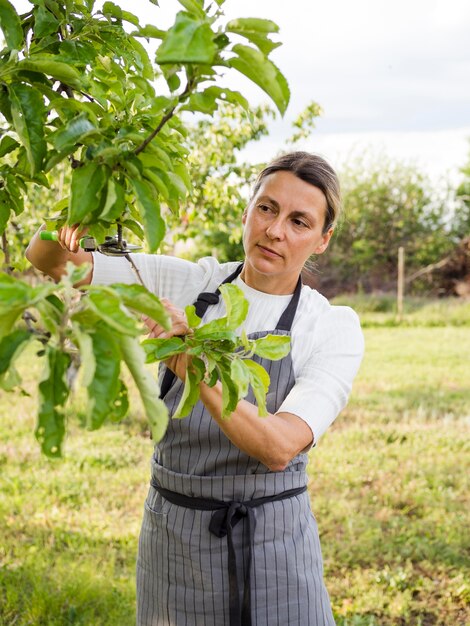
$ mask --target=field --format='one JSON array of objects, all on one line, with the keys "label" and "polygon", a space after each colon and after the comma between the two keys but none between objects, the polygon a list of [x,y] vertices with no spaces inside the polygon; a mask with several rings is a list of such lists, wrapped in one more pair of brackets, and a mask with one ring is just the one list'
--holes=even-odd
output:
[{"label": "field", "polygon": [[[470,334],[467,316],[459,312],[453,325],[445,326],[445,316],[437,312],[415,317],[413,323],[396,327],[389,313],[365,313],[366,356],[349,405],[311,454],[309,470],[312,507],[320,528],[325,566],[325,576],[338,626],[462,626],[470,624],[469,494]],[[34,438],[34,397],[3,395],[0,404],[0,522],[3,530],[0,545],[0,624],[7,626],[45,625],[130,626],[134,623],[134,569],[138,531],[147,486],[151,444],[138,405],[126,422],[92,433],[73,426],[62,461],[49,461],[41,456]],[[24,360],[25,388],[34,395],[35,373],[27,354]],[[68,411],[72,424],[78,424],[80,400]]]}]

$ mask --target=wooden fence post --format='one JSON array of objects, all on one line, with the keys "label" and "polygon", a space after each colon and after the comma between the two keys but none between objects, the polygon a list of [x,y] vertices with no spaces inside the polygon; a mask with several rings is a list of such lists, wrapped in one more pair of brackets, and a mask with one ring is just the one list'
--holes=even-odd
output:
[{"label": "wooden fence post", "polygon": [[403,318],[403,308],[404,286],[404,247],[400,246],[398,250],[398,269],[397,292],[397,313],[398,321],[401,322]]}]

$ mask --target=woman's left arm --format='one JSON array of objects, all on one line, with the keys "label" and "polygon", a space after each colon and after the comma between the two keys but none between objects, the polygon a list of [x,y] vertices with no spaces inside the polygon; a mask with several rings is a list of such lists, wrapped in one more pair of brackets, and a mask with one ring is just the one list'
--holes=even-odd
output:
[{"label": "woman's left arm", "polygon": [[[222,387],[220,381],[212,387],[200,382],[200,398],[225,435],[242,451],[259,460],[272,471],[283,471],[291,459],[303,450],[311,445],[313,437],[312,429],[299,417],[290,413],[269,414],[260,419],[257,406],[245,400],[241,400],[229,419],[221,419],[222,405]],[[149,331],[149,337],[167,338],[176,335],[185,335],[189,330],[184,312],[165,299],[161,299],[171,318],[172,327],[168,332],[148,316],[143,319]],[[183,353],[166,361],[166,365],[181,379],[185,381],[187,365],[187,357]]]},{"label": "woman's left arm", "polygon": [[258,417],[258,407],[245,400],[241,400],[234,411],[228,419],[221,419],[222,399],[222,390],[221,383],[217,382],[212,388],[204,383],[200,383],[200,398],[221,429],[234,445],[249,455],[259,460],[272,471],[277,472],[283,471],[291,460],[306,448],[310,446],[313,440],[313,435],[312,431],[305,421],[292,413],[283,413],[269,414],[265,417]]}]

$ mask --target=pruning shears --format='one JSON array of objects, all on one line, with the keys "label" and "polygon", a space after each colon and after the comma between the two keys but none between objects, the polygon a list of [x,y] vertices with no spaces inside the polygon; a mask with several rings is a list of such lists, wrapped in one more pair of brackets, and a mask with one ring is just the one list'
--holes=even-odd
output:
[{"label": "pruning shears", "polygon": [[[142,249],[140,246],[129,244],[118,235],[113,236],[106,236],[104,242],[100,244],[97,243],[94,237],[86,236],[80,238],[79,245],[84,251],[91,252],[97,251],[108,256],[125,256],[130,252]],[[58,241],[58,232],[44,230],[40,232],[40,240]]]}]

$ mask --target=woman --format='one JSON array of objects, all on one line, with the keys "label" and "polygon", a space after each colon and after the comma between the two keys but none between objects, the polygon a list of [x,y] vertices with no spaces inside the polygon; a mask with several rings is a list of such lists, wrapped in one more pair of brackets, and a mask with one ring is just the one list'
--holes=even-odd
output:
[{"label": "woman", "polygon": [[[252,339],[271,333],[291,335],[291,353],[278,362],[258,359],[272,376],[267,400],[269,416],[260,420],[253,394],[240,401],[230,419],[221,420],[221,383],[211,388],[201,382],[201,399],[187,418],[171,421],[167,432],[153,454],[151,486],[146,501],[137,562],[138,626],[157,625],[330,626],[335,624],[323,578],[321,553],[316,522],[310,510],[306,474],[307,454],[345,405],[363,354],[363,340],[357,316],[349,307],[333,307],[319,293],[301,284],[300,273],[308,258],[326,251],[340,211],[339,183],[333,170],[323,158],[299,151],[278,158],[262,171],[242,218],[245,262],[220,264],[213,258],[203,258],[196,264],[174,258],[155,255],[132,256],[148,289],[167,300],[174,325],[170,334],[149,319],[150,336],[166,336],[188,332],[182,308],[193,301],[206,322],[224,315],[223,301],[217,298],[217,287],[223,282],[235,282],[251,304],[244,328]],[[60,232],[60,245],[33,239],[26,255],[35,266],[58,279],[67,260],[94,262],[87,283],[137,282],[128,261],[78,251],[79,230],[67,227]],[[171,415],[181,395],[188,362],[179,355],[166,364],[176,377],[166,375],[162,386]]]}]

